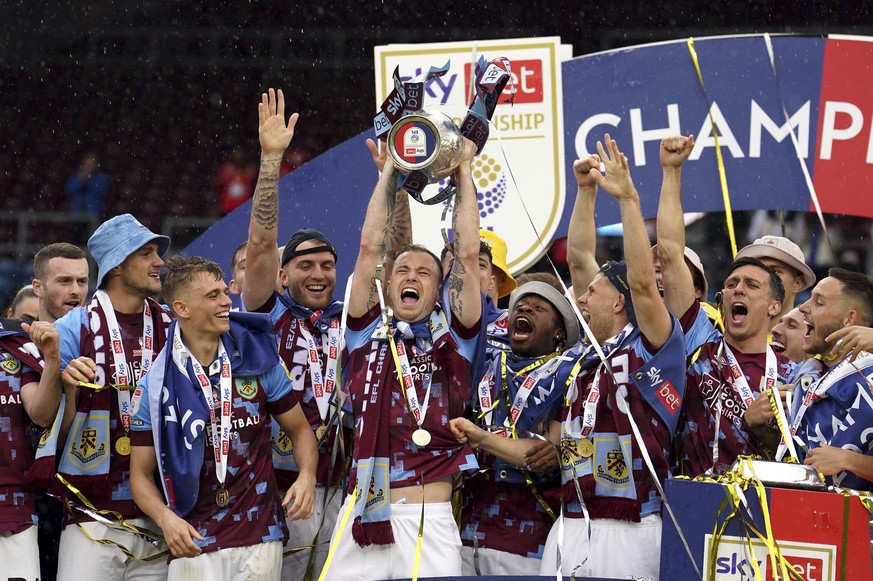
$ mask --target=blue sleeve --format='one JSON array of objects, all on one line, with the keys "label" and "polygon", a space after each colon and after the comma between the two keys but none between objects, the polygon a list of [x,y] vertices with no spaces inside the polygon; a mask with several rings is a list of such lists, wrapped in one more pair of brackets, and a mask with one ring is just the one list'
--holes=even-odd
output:
[{"label": "blue sleeve", "polygon": [[61,364],[62,371],[68,366],[71,361],[77,358],[81,355],[81,339],[82,327],[87,316],[87,311],[85,307],[77,307],[65,315],[55,323],[59,333]]},{"label": "blue sleeve", "polygon": [[293,387],[283,365],[279,364],[260,376],[261,381],[266,393],[268,402],[274,402],[280,399],[292,391]]},{"label": "blue sleeve", "polygon": [[[381,314],[377,307],[374,307],[375,311],[375,315],[370,322],[366,322],[366,318],[374,313],[373,309],[366,315],[353,321],[350,319],[345,332],[346,350],[350,353],[369,343],[373,335],[377,328],[381,323]],[[357,329],[361,325],[353,324],[359,322],[363,324],[363,328]]]},{"label": "blue sleeve", "polygon": [[708,317],[705,310],[699,307],[699,302],[697,313],[693,322],[684,335],[685,355],[688,357],[692,356],[699,347],[710,340],[714,336],[720,337],[720,333],[714,326]]},{"label": "blue sleeve", "polygon": [[142,377],[138,383],[138,387],[142,388],[143,392],[139,404],[138,409],[136,409],[131,422],[131,431],[152,431],[152,426],[150,412],[148,385],[148,377],[156,371],[153,366],[146,375]]},{"label": "blue sleeve", "polygon": [[647,403],[669,428],[671,436],[676,433],[680,412],[685,390],[685,364],[683,335],[679,321],[671,316],[673,324],[671,335],[656,353],[650,354],[643,347],[642,336],[631,346],[639,357],[644,361],[644,365],[637,369],[631,369],[629,378]]}]

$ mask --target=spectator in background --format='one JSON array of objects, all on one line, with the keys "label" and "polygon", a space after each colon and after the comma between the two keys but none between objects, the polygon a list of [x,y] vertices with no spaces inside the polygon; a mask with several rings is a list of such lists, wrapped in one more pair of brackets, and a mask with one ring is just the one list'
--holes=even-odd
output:
[{"label": "spectator in background", "polygon": [[215,180],[215,189],[219,197],[219,204],[221,215],[226,215],[235,209],[253,196],[255,184],[257,179],[257,167],[249,161],[245,152],[241,147],[237,146],[232,152],[231,159],[221,164],[218,169]]},{"label": "spectator in background", "polygon": [[[100,219],[103,213],[103,201],[109,184],[108,175],[100,171],[100,161],[98,155],[94,152],[87,152],[84,156],[78,170],[71,175],[65,186],[65,192],[70,200],[70,212],[84,214]],[[72,241],[76,243],[84,242],[85,237],[90,228],[88,224],[74,223],[71,234]]]},{"label": "spectator in background", "polygon": [[38,318],[39,312],[39,301],[34,292],[32,285],[26,285],[18,291],[7,309],[5,315],[6,317],[23,321],[29,323]]}]

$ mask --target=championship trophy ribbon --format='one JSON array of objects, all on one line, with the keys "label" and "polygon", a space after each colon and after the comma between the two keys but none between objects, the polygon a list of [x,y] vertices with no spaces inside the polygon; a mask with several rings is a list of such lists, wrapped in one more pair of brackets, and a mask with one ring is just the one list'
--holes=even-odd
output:
[{"label": "championship trophy ribbon", "polygon": [[[480,57],[475,69],[475,94],[460,128],[445,113],[423,109],[423,96],[426,83],[449,72],[449,62],[440,68],[434,67],[405,82],[401,80],[398,66],[392,73],[394,88],[373,120],[376,137],[387,141],[388,152],[400,172],[397,179],[398,188],[405,189],[419,204],[434,205],[443,202],[455,193],[453,172],[458,166],[463,143],[462,136],[477,144],[477,154],[481,151],[489,136],[489,123],[505,85],[510,84],[510,97],[504,102],[512,103],[515,88],[513,83],[510,62],[504,56],[487,62],[484,57]],[[452,175],[449,185],[437,194],[425,200],[421,194],[427,185],[440,181]]]}]

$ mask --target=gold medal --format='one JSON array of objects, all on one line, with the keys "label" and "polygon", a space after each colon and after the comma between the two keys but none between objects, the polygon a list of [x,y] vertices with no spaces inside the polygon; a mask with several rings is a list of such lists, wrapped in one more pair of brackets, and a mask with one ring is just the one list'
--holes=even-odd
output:
[{"label": "gold medal", "polygon": [[592,456],[594,448],[593,444],[591,440],[587,438],[583,438],[577,441],[577,450],[580,456],[587,458]]},{"label": "gold medal", "polygon": [[227,506],[229,502],[229,494],[225,488],[222,485],[216,494],[216,503],[218,507],[223,508]]},{"label": "gold medal", "polygon": [[327,428],[323,425],[320,425],[315,431],[315,435],[317,442],[319,445],[323,442],[323,438]]},{"label": "gold medal", "polygon": [[130,455],[131,449],[130,438],[126,436],[123,436],[116,441],[115,445],[115,449],[117,453],[121,455],[126,456]]},{"label": "gold medal", "polygon": [[431,441],[431,436],[429,432],[425,429],[419,428],[413,432],[412,436],[412,440],[417,446],[422,447],[427,446]]}]

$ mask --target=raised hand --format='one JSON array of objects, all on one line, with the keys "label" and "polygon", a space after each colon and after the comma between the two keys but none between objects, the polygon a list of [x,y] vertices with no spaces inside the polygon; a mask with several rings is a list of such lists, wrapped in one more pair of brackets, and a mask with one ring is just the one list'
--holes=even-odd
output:
[{"label": "raised hand", "polygon": [[46,359],[60,360],[59,347],[59,334],[54,324],[43,321],[36,321],[29,325],[25,323],[22,324],[22,329],[29,334],[34,344]]},{"label": "raised hand", "polygon": [[277,92],[271,87],[267,93],[262,94],[262,101],[258,104],[259,126],[259,138],[263,155],[282,155],[292,140],[299,113],[293,113],[286,123],[285,118],[285,104],[284,95],[281,89]]},{"label": "raised hand", "polygon": [[637,193],[632,181],[626,156],[619,151],[615,140],[611,138],[609,134],[605,134],[604,138],[605,148],[603,143],[597,142],[598,153],[604,165],[605,175],[601,173],[598,169],[592,168],[588,173],[606,193],[620,201],[638,198]]},{"label": "raised hand", "polygon": [[383,141],[379,140],[378,143],[373,140],[368,138],[366,144],[371,154],[374,164],[379,172],[382,172],[386,163],[388,146]]},{"label": "raised hand", "polygon": [[661,166],[665,168],[680,168],[692,151],[694,146],[694,139],[692,134],[687,137],[681,136],[669,137],[662,139],[659,152]]},{"label": "raised hand", "polygon": [[826,342],[833,345],[831,354],[840,357],[848,353],[852,354],[848,361],[853,362],[863,350],[869,352],[873,351],[873,328],[860,326],[849,326],[837,330],[826,338]]},{"label": "raised hand", "polygon": [[573,166],[574,175],[579,189],[592,189],[596,188],[597,182],[590,173],[593,168],[599,171],[600,165],[600,156],[595,153],[584,158],[575,160]]}]

